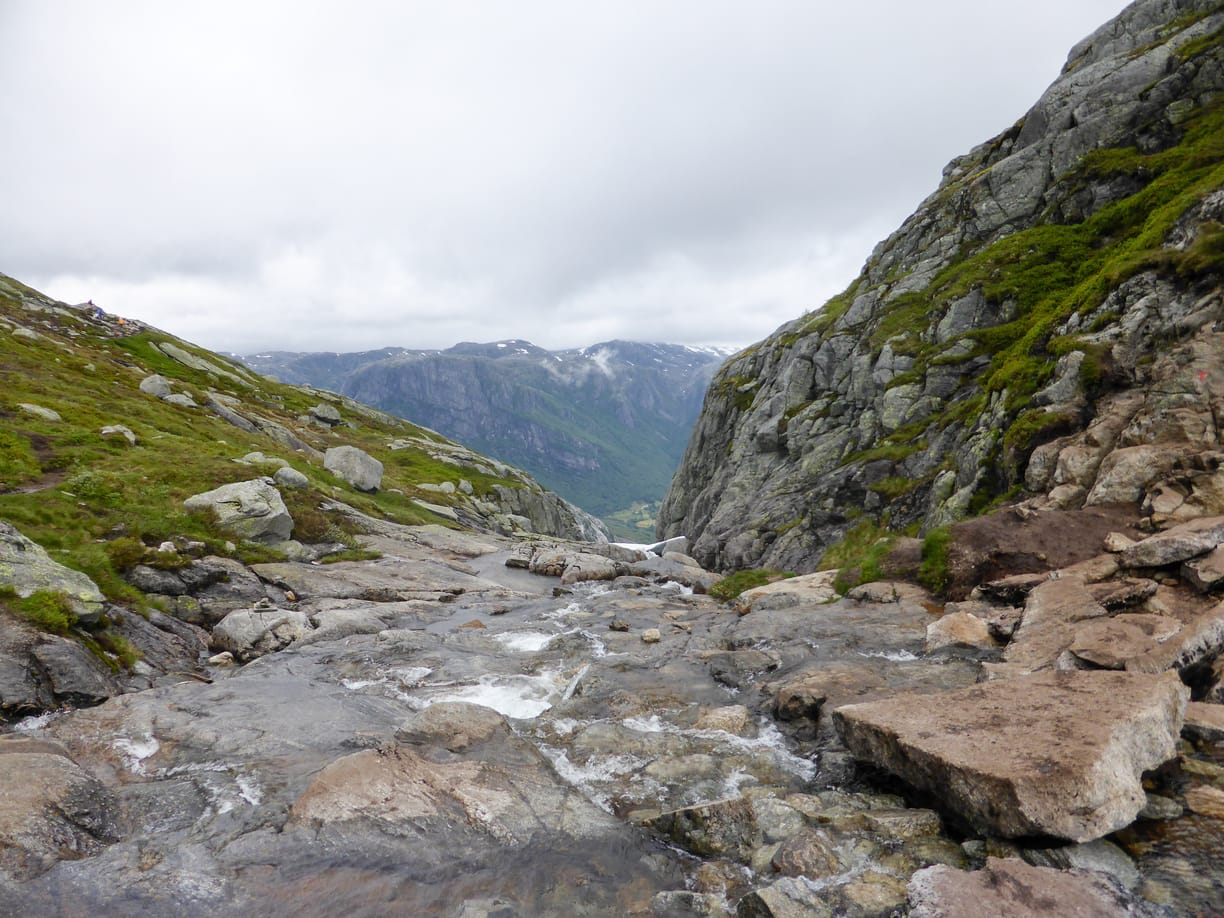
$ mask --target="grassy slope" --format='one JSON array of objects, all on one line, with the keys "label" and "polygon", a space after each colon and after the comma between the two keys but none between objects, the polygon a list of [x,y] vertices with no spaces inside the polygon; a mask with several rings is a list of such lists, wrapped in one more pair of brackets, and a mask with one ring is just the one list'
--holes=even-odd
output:
[{"label": "grassy slope", "polygon": [[[444,504],[445,496],[416,490],[418,484],[469,479],[479,493],[498,483],[514,486],[518,483],[438,461],[420,448],[389,450],[392,439],[414,437],[437,440],[437,436],[397,419],[340,405],[348,425],[329,431],[296,420],[321,400],[317,392],[267,381],[218,356],[151,329],[117,338],[115,318],[96,323],[61,305],[58,313],[26,309],[28,305],[53,307],[52,301],[0,274],[0,318],[39,332],[36,339],[10,334],[0,326],[0,517],[49,550],[57,561],[90,574],[111,600],[139,605],[142,598],[120,578],[120,568],[131,561],[132,539],[151,547],[176,535],[206,540],[211,551],[225,554],[227,537],[204,518],[183,512],[183,498],[224,484],[272,473],[273,466],[253,467],[232,461],[254,450],[286,459],[311,481],[308,491],[286,493],[298,524],[294,537],[318,541],[337,525],[315,509],[322,498],[336,497],[371,515],[403,523],[446,522],[413,504],[413,496]],[[245,432],[202,408],[181,408],[140,392],[138,383],[150,373],[161,373],[203,405],[210,389],[242,399],[240,411],[276,421],[319,450],[344,443],[362,448],[385,464],[383,487],[376,495],[359,494],[323,469],[321,460],[291,451],[262,434]],[[250,382],[247,386],[230,377],[187,368],[152,346],[167,340]],[[139,439],[134,447],[121,438],[102,438],[101,428],[118,423],[129,427]],[[53,409],[63,420],[48,421],[19,407],[24,402]],[[267,549],[239,545],[235,553],[244,559],[269,554]]]}]

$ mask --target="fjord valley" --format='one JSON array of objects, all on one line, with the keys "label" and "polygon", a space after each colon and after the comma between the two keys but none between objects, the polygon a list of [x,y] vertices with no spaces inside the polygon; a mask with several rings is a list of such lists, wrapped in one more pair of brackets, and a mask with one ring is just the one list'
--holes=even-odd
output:
[{"label": "fjord valley", "polygon": [[522,340],[483,344],[463,343],[441,351],[390,349],[355,354],[275,353],[242,356],[243,363],[257,371],[290,382],[327,388],[438,431],[485,454],[523,468],[551,489],[604,521],[619,539],[652,541],[654,514],[676,470],[711,376],[730,351],[672,345],[613,341],[565,351],[547,351]]},{"label": "fjord valley", "polygon": [[[936,190],[880,245],[846,292],[721,364],[659,346],[612,343],[558,356],[513,340],[434,353],[266,354],[253,369],[130,318],[56,301],[6,276],[0,284],[0,914],[595,916],[1191,916],[1224,913],[1224,359],[1224,7],[1213,0],[1138,0],[1073,48],[1055,82],[1012,127],[949,164]],[[583,413],[640,453],[701,371],[714,372],[648,546],[611,542],[601,522],[508,463],[514,440],[609,481],[608,496],[639,472],[617,453],[576,446]],[[473,437],[490,427],[506,438],[491,458],[446,435],[444,406]],[[614,382],[673,359],[689,367],[663,373],[634,404]],[[536,383],[556,363],[570,379],[562,394]],[[427,398],[438,419],[413,416],[407,396]]]}]

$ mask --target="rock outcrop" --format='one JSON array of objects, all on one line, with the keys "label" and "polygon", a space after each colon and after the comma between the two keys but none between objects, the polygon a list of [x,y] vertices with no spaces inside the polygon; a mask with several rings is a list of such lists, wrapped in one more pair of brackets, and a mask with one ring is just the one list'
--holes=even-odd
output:
[{"label": "rock outcrop", "polygon": [[1218,251],[1224,207],[1215,145],[1222,116],[1213,101],[1224,86],[1224,49],[1216,39],[1224,14],[1212,0],[1140,0],[1072,50],[1062,75],[1015,126],[948,165],[939,188],[900,229],[876,248],[857,281],[820,311],[793,321],[729,361],[717,375],[659,519],[659,535],[687,534],[695,558],[713,569],[764,567],[813,571],[823,551],[867,515],[898,530],[917,523],[927,530],[977,512],[995,498],[1025,487],[1048,507],[1071,508],[1126,502],[1146,510],[1158,526],[1221,511],[1220,439],[1215,420],[1224,415],[1224,307]]}]

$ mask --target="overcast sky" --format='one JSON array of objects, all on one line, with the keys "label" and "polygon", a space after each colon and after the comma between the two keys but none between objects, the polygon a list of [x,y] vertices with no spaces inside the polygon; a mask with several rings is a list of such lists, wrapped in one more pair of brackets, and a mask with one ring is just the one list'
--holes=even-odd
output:
[{"label": "overcast sky", "polygon": [[958,0],[831,2],[824,0],[509,0],[221,2],[0,0],[0,201],[0,270],[70,303],[87,300],[220,351],[357,350],[386,346],[427,347],[519,337],[553,349],[618,338],[744,346],[821,303],[853,280],[870,251],[936,187],[944,163],[1013,124],[1057,75],[1072,45],[1124,8],[1122,0],[1028,0],[1024,4]]}]

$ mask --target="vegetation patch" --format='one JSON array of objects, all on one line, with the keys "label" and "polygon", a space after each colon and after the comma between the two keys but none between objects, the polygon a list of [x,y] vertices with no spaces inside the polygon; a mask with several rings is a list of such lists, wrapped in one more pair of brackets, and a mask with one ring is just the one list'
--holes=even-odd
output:
[{"label": "vegetation patch", "polygon": [[871,518],[863,518],[843,536],[841,540],[828,548],[820,559],[819,570],[839,569],[834,585],[841,594],[862,583],[871,582],[883,579],[882,565],[897,537]]},{"label": "vegetation patch", "polygon": [[946,588],[949,581],[948,562],[948,551],[952,533],[948,527],[940,527],[929,532],[924,539],[921,550],[921,563],[918,575],[919,582],[933,592],[940,593]]},{"label": "vegetation patch", "polygon": [[43,632],[66,636],[78,621],[71,599],[63,593],[55,591],[36,591],[26,597],[18,597],[14,591],[10,589],[0,594],[0,601],[17,617]]},{"label": "vegetation patch", "polygon": [[762,569],[740,571],[727,576],[721,581],[710,588],[709,594],[719,600],[725,602],[732,600],[745,591],[795,576],[795,574],[782,571]]}]

